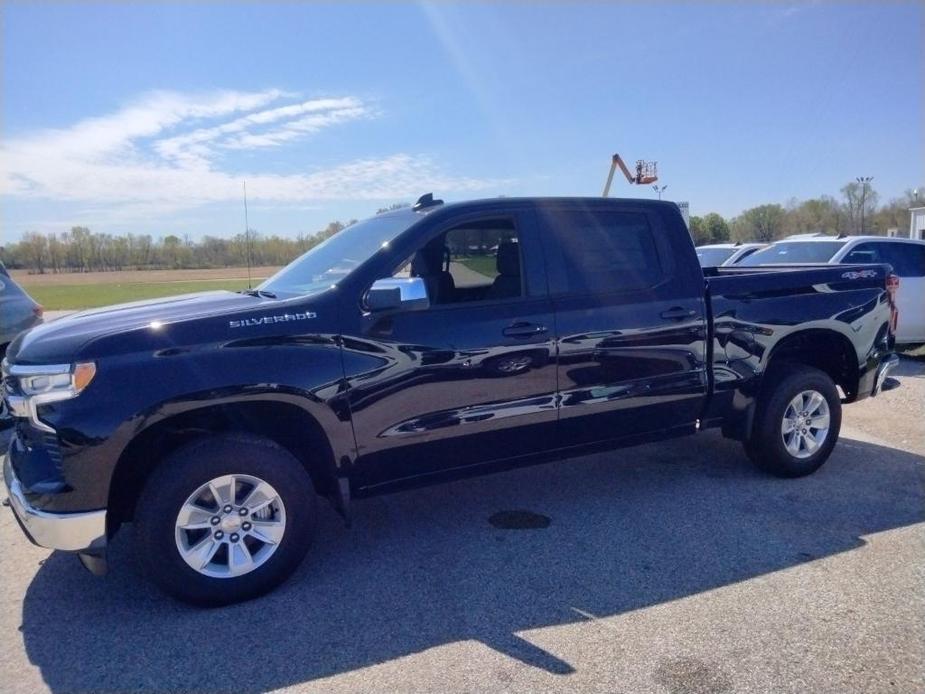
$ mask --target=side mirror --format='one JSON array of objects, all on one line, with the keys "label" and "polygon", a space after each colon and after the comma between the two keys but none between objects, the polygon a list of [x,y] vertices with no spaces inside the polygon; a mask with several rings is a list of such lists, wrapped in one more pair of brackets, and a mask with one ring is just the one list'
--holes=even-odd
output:
[{"label": "side mirror", "polygon": [[427,309],[430,305],[424,280],[418,276],[409,278],[385,278],[375,281],[365,295],[365,307],[370,311],[380,311],[399,308],[414,310]]}]

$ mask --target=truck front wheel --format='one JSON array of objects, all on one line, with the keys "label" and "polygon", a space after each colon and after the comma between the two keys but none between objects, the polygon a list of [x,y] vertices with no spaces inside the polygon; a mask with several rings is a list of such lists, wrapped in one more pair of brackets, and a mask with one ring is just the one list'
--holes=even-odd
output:
[{"label": "truck front wheel", "polygon": [[135,519],[135,542],[144,571],[159,587],[180,600],[200,605],[224,605],[256,597],[276,587],[294,571],[307,553],[315,523],[315,493],[305,467],[283,448],[268,440],[247,436],[228,435],[201,439],[176,450],[158,466],[147,482],[138,503]]},{"label": "truck front wheel", "polygon": [[819,468],[829,457],[838,439],[841,421],[841,404],[837,389],[829,375],[817,369],[799,364],[786,364],[765,375],[766,384],[758,401],[755,420],[751,436],[745,445],[749,457],[764,470],[781,477],[798,477],[810,474]]}]

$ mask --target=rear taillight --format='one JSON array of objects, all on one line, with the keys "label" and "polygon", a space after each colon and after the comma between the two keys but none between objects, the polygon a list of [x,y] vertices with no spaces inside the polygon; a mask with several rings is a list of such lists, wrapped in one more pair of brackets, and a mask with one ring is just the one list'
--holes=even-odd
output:
[{"label": "rear taillight", "polygon": [[886,279],[886,289],[888,293],[891,310],[891,315],[890,326],[891,332],[895,334],[898,326],[898,309],[896,299],[900,283],[900,278],[896,274],[890,273]]},{"label": "rear taillight", "polygon": [[895,298],[895,295],[898,290],[900,283],[900,278],[896,274],[890,273],[886,279],[886,289],[891,293],[891,297]]},{"label": "rear taillight", "polygon": [[44,310],[43,306],[39,305],[35,305],[32,310],[35,316],[40,318],[43,316]]}]

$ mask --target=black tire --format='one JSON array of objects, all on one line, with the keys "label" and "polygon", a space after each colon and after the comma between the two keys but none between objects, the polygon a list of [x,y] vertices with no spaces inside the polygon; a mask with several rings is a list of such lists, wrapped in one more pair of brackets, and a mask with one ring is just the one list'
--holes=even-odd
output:
[{"label": "black tire", "polygon": [[[751,436],[745,444],[747,454],[760,468],[778,477],[793,478],[808,475],[816,471],[829,457],[838,439],[841,421],[841,404],[836,385],[828,374],[815,368],[799,364],[785,364],[765,375],[765,384],[759,397]],[[829,410],[829,427],[823,441],[809,457],[799,457],[792,454],[785,444],[781,429],[789,404],[801,392],[814,391],[822,395]]]},{"label": "black tire", "polygon": [[[146,574],[165,592],[185,602],[208,606],[219,606],[255,598],[272,590],[292,574],[307,554],[316,523],[316,496],[310,477],[302,464],[287,451],[271,441],[246,435],[221,435],[197,440],[174,451],[157,468],[146,483],[137,504],[134,527],[138,558]],[[213,577],[197,572],[182,557],[175,538],[177,514],[190,495],[209,481],[230,474],[249,475],[269,483],[277,492],[285,508],[285,530],[272,555],[254,570],[236,577]]]}]

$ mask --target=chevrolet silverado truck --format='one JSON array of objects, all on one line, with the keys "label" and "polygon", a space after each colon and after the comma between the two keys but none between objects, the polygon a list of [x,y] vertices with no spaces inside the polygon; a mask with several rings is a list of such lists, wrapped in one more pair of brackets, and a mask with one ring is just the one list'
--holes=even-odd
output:
[{"label": "chevrolet silverado truck", "polygon": [[194,604],[227,604],[267,593],[290,575],[308,552],[321,496],[348,520],[353,499],[411,486],[716,429],[743,442],[748,457],[769,473],[791,478],[812,473],[827,460],[839,436],[842,405],[877,394],[893,365],[894,283],[888,265],[702,269],[678,208],[670,202],[573,198],[506,198],[445,204],[427,194],[412,207],[383,213],[342,230],[251,290],[207,292],[85,311],[32,329],[11,342],[3,366],[3,394],[16,426],[3,467],[11,508],[28,538],[40,546],[76,553],[91,572],[105,571],[107,543],[129,522],[144,572],[167,593]]}]

